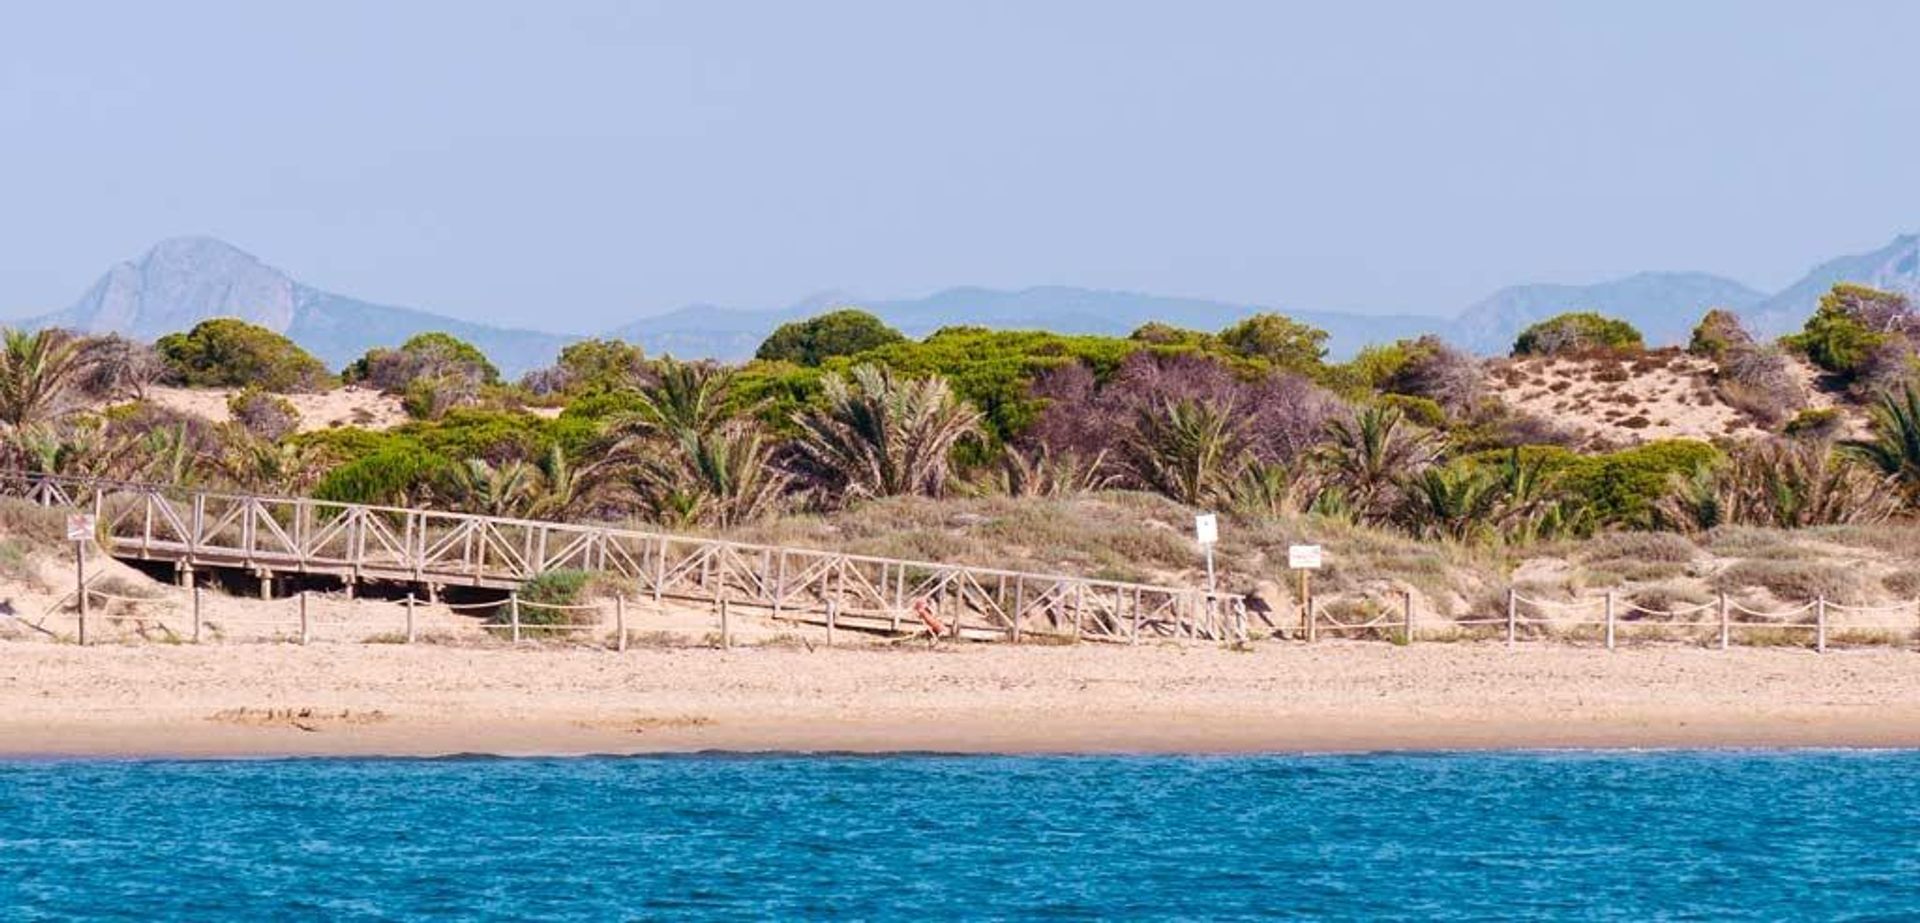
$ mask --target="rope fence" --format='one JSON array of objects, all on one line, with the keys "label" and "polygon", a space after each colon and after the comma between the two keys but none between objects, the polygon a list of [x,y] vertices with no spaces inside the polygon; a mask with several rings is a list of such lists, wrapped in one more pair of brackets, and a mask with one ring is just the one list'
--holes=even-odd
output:
[{"label": "rope fence", "polygon": [[[1324,612],[1319,598],[1307,598],[1301,614],[1301,637],[1310,642],[1321,636],[1372,636],[1404,644],[1426,637],[1435,641],[1433,629],[1503,634],[1508,646],[1530,639],[1546,640],[1576,629],[1598,629],[1607,650],[1616,649],[1624,632],[1640,637],[1680,631],[1706,632],[1722,651],[1736,643],[1779,643],[1781,634],[1802,636],[1823,653],[1835,635],[1860,642],[1862,633],[1906,633],[1920,640],[1920,600],[1873,606],[1842,604],[1819,598],[1799,605],[1770,610],[1754,608],[1722,594],[1714,601],[1655,608],[1613,594],[1570,600],[1543,599],[1507,589],[1504,614],[1448,619],[1441,625],[1416,623],[1412,594],[1403,591],[1397,613],[1373,600],[1360,616],[1343,618]],[[91,585],[55,600],[35,623],[13,612],[3,615],[57,640],[61,636],[44,625],[57,612],[78,610],[76,642],[87,645],[93,623],[157,628],[177,640],[184,616],[192,642],[201,643],[210,631],[224,638],[230,628],[266,629],[277,639],[312,643],[317,628],[366,628],[366,610],[350,594],[346,602],[304,591],[277,600],[285,607],[270,615],[214,616],[206,613],[203,588],[143,595],[116,593]],[[423,603],[454,614],[492,613],[480,630],[519,643],[529,638],[574,637],[603,630],[611,614],[614,650],[628,649],[628,600],[624,595],[589,603],[555,603],[523,599],[517,591],[492,601],[460,602],[423,599],[410,592],[398,601],[403,634],[385,636],[411,644],[419,639],[416,609]],[[714,601],[720,647],[732,647],[731,602],[724,596]],[[830,605],[825,628],[831,646],[836,621]],[[1239,642],[1252,639],[1243,620],[1233,633]],[[1273,638],[1290,634],[1276,629]]]}]

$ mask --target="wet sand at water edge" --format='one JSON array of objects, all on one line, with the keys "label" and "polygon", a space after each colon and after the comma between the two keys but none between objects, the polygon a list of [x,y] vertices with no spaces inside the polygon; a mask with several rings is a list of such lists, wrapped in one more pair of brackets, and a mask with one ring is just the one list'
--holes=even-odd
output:
[{"label": "wet sand at water edge", "polygon": [[1620,650],[1472,643],[1412,645],[1336,643],[1270,643],[1243,652],[1205,646],[887,647],[600,650],[365,644],[102,645],[0,644],[0,756],[209,756],[653,753],[690,751],[1217,752],[1576,747],[1920,747],[1920,653],[1884,648],[1813,653],[1804,650],[1661,647]]}]

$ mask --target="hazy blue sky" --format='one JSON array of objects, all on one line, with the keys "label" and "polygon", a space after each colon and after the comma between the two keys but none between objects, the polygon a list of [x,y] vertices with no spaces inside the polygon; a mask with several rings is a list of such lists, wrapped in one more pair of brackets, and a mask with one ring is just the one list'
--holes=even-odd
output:
[{"label": "hazy blue sky", "polygon": [[1583,3],[809,3],[799,3],[42,3],[7,2],[0,30],[0,314],[63,308],[105,267],[173,234],[212,233],[333,291],[486,320],[586,331],[694,301],[776,307],[823,288],[894,297],[959,285],[1077,284],[1305,307],[1451,312],[1503,283],[1590,280],[1647,268],[1708,269],[1763,287],[1783,285],[1820,258],[1874,247],[1920,224],[1920,96],[1915,92],[1920,3],[1602,2]]}]

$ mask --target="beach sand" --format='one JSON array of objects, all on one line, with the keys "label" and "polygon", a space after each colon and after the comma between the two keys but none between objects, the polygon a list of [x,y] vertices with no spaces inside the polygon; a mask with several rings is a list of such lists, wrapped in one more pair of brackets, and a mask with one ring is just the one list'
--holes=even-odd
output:
[{"label": "beach sand", "polygon": [[1812,652],[1782,649],[1639,648],[1615,652],[1571,647],[1486,644],[1268,643],[1245,652],[1198,646],[895,646],[605,650],[385,644],[68,645],[0,643],[0,756],[210,756],[650,753],[687,751],[1216,752],[1589,747],[1920,747],[1920,654],[1888,649]]}]

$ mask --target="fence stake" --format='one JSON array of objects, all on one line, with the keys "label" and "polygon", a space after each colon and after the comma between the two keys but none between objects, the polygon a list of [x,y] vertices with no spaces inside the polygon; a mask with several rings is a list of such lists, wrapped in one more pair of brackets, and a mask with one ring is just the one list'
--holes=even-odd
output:
[{"label": "fence stake", "polygon": [[829,598],[827,603],[826,622],[826,644],[830,647],[834,646],[839,602],[838,598]]},{"label": "fence stake", "polygon": [[1610,651],[1615,650],[1615,597],[1613,591],[1608,591],[1605,595],[1605,640],[1606,648]]},{"label": "fence stake", "polygon": [[1510,587],[1507,591],[1507,643],[1510,647],[1515,643],[1517,622],[1517,597],[1514,589]]},{"label": "fence stake", "polygon": [[626,651],[628,647],[628,635],[626,625],[624,595],[615,595],[615,611],[617,636],[616,649],[622,652]]},{"label": "fence stake", "polygon": [[1414,641],[1413,624],[1414,617],[1411,591],[1407,590],[1403,592],[1403,636],[1406,643],[1410,644]]},{"label": "fence stake", "polygon": [[510,594],[509,606],[511,629],[511,641],[517,645],[521,640],[521,622],[519,600],[516,590]]},{"label": "fence stake", "polygon": [[1816,649],[1823,654],[1826,650],[1827,632],[1826,602],[1823,596],[1816,599]]},{"label": "fence stake", "polygon": [[202,588],[195,583],[191,590],[192,628],[192,637],[194,644],[202,643]]},{"label": "fence stake", "polygon": [[310,625],[308,607],[308,591],[302,590],[298,595],[298,603],[300,623],[300,643],[305,646],[310,640]]},{"label": "fence stake", "polygon": [[1317,614],[1316,599],[1308,595],[1305,599],[1305,615],[1307,624],[1306,640],[1310,643],[1317,642]]},{"label": "fence stake", "polygon": [[1726,593],[1724,591],[1719,594],[1720,641],[1719,639],[1720,650],[1726,651],[1729,647],[1730,611]]},{"label": "fence stake", "polygon": [[76,569],[76,593],[78,605],[78,643],[82,646],[87,645],[87,623],[89,612],[89,597],[86,589],[85,546],[84,540],[76,540],[74,544]]},{"label": "fence stake", "polygon": [[[730,650],[731,644],[730,621],[730,612],[728,598],[724,594],[720,596],[718,609],[719,613],[721,648]],[[836,601],[830,601],[830,615],[833,606]]]},{"label": "fence stake", "polygon": [[[1138,645],[1142,615],[1140,609],[1136,606],[1132,614],[1130,622],[1130,630],[1129,645]],[[1078,630],[1078,624],[1076,621],[1076,633]]]},{"label": "fence stake", "polygon": [[415,618],[416,600],[410,589],[405,600],[405,640],[408,645],[416,641],[416,625]]}]

